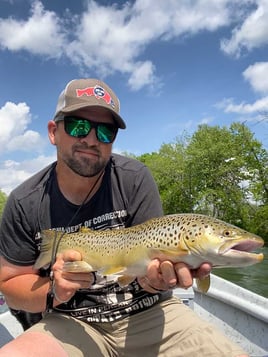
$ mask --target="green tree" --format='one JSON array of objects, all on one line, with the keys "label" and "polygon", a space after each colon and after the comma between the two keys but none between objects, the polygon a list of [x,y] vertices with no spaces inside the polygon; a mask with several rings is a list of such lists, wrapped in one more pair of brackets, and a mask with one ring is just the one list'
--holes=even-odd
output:
[{"label": "green tree", "polygon": [[0,216],[1,218],[2,214],[7,198],[6,194],[0,190]]},{"label": "green tree", "polygon": [[254,200],[259,203],[264,204],[268,204],[268,152],[264,149],[262,145],[259,141],[255,139],[253,133],[243,124],[237,123],[233,123],[230,128],[232,132],[238,140],[237,145],[240,146],[242,152],[245,159],[245,167],[248,172],[250,178],[249,183],[250,187],[250,191]]},{"label": "green tree", "polygon": [[255,139],[253,134],[244,124],[238,123],[233,123],[229,128],[225,127],[202,125],[192,137],[187,149],[188,163],[194,174],[192,172],[195,202],[195,211],[201,211],[204,213],[213,215],[248,229],[252,230],[252,225],[254,221],[254,217],[259,206],[267,204],[267,172],[268,160],[267,153],[260,142]]},{"label": "green tree", "polygon": [[185,190],[185,141],[177,139],[176,143],[168,144],[163,144],[158,152],[154,152],[150,154],[145,154],[137,158],[141,161],[150,169],[158,186],[165,214],[169,214],[177,212],[186,212],[190,210],[190,196]]},{"label": "green tree", "polygon": [[253,134],[244,124],[234,123],[229,127],[224,127],[203,125],[199,126],[197,131],[190,137],[185,135],[171,144],[163,144],[158,152],[143,155],[137,158],[149,167],[158,185],[163,204],[165,214],[180,212],[197,212],[214,216],[239,226],[268,238],[267,233],[268,210],[267,206],[268,178],[268,154],[260,142],[255,139]]},{"label": "green tree", "polygon": [[247,188],[241,184],[249,178],[247,172],[243,169],[244,165],[244,158],[241,154],[240,147],[237,143],[235,137],[229,129],[225,127],[202,125],[198,129],[193,135],[187,149],[187,169],[191,178],[192,194],[194,206],[193,210],[230,220],[236,219],[234,223],[239,224],[242,218],[242,206],[246,203]]}]

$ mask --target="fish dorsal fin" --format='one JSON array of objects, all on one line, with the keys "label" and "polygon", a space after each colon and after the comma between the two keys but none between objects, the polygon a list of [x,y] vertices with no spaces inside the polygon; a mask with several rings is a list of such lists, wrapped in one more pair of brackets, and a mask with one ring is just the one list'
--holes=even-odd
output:
[{"label": "fish dorsal fin", "polygon": [[196,282],[197,288],[200,292],[205,293],[209,290],[210,284],[210,276],[205,277],[207,278],[202,279],[196,278]]}]

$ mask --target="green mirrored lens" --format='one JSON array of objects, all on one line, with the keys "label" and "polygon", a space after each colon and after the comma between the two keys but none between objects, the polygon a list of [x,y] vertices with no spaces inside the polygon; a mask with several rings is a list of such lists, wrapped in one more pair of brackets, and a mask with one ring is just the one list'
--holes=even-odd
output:
[{"label": "green mirrored lens", "polygon": [[86,120],[81,119],[77,119],[71,120],[73,119],[66,119],[64,125],[65,123],[65,129],[68,134],[75,137],[84,137],[88,135],[92,127],[90,122]]},{"label": "green mirrored lens", "polygon": [[107,124],[98,124],[96,133],[97,135],[97,139],[101,142],[106,143],[110,143],[114,140],[116,132],[115,128],[111,125]]},{"label": "green mirrored lens", "polygon": [[114,141],[118,129],[111,124],[105,123],[100,123],[92,122],[86,119],[73,116],[68,116],[64,118],[64,127],[67,134],[71,136],[80,138],[85,137],[89,134],[92,128],[96,129],[95,130],[96,136],[99,141],[103,143],[111,143]]}]

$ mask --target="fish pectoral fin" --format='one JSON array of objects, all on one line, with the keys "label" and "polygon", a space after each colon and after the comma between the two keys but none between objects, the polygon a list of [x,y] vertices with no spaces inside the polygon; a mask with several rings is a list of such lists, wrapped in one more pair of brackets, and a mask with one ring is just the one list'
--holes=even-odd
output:
[{"label": "fish pectoral fin", "polygon": [[91,265],[84,261],[74,261],[70,262],[65,262],[63,266],[63,270],[64,272],[81,273],[85,273],[95,271]]},{"label": "fish pectoral fin", "polygon": [[121,276],[119,276],[117,281],[120,287],[124,287],[128,285],[135,280],[135,277],[131,276],[123,275]]},{"label": "fish pectoral fin", "polygon": [[210,276],[205,277],[207,278],[202,279],[196,278],[196,282],[197,288],[200,292],[205,293],[209,290],[210,284]]}]

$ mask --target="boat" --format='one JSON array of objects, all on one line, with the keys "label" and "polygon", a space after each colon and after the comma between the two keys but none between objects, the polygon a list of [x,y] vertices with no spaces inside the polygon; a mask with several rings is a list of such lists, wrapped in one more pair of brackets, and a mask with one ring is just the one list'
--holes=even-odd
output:
[{"label": "boat", "polygon": [[238,344],[248,353],[250,357],[268,357],[268,299],[239,286],[215,275],[211,273],[211,286],[206,294],[199,292],[195,283],[192,289],[185,290],[179,289],[175,289],[175,295],[180,298],[188,305],[199,315],[204,319],[210,322],[232,340]]},{"label": "boat", "polygon": [[[211,284],[207,293],[200,293],[195,285],[191,288],[186,290],[178,288],[174,290],[174,295],[178,297],[204,319],[210,322],[231,339],[243,347],[246,352],[252,357],[268,357],[268,299],[252,292],[215,275],[211,273]],[[23,332],[22,328],[13,315],[9,311],[2,297],[2,304],[0,307],[0,346],[2,346]]]}]

